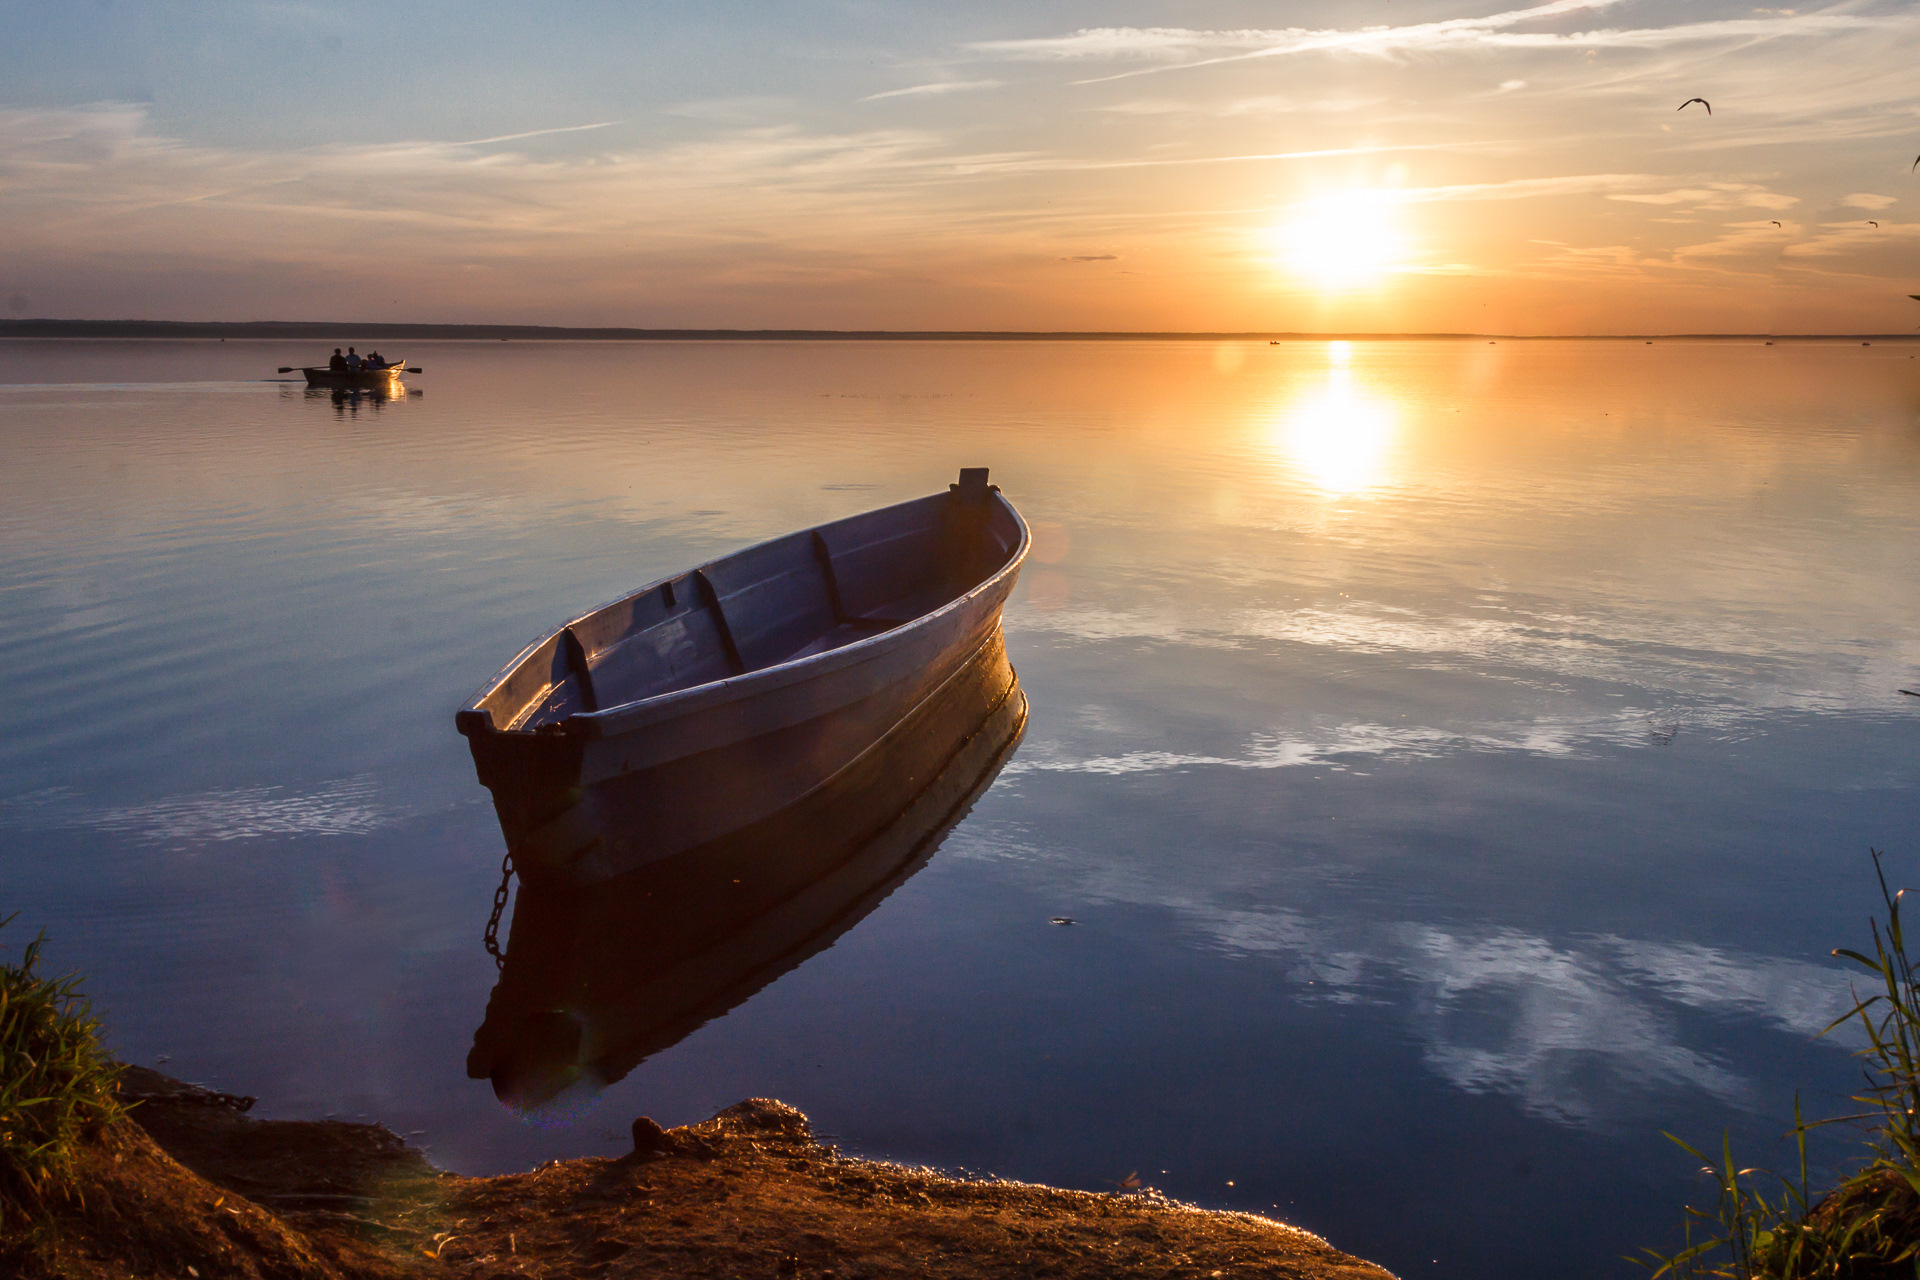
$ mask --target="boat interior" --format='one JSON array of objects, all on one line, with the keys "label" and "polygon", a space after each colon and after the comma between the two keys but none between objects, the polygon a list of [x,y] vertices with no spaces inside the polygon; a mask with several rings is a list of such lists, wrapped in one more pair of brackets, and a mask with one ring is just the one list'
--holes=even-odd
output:
[{"label": "boat interior", "polygon": [[1020,521],[979,470],[966,472],[950,492],[876,510],[752,547],[636,592],[574,621],[536,646],[472,706],[501,731],[537,731],[576,713],[604,710],[838,649],[925,616],[984,581],[1011,560],[1021,540]]}]

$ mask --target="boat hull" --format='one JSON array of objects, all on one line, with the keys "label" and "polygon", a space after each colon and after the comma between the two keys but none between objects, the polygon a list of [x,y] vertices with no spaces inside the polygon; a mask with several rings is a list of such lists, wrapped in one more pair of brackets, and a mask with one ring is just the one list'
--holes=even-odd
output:
[{"label": "boat hull", "polygon": [[386,369],[336,372],[323,367],[309,367],[301,370],[309,387],[341,389],[391,389],[400,385],[403,368],[397,365]]},{"label": "boat hull", "polygon": [[928,861],[950,830],[992,782],[1024,733],[1028,707],[996,636],[881,745],[803,802],[758,823],[588,888],[527,883],[515,905],[502,971],[467,1062],[469,1077],[490,1079],[503,1102],[534,1109],[573,1086],[601,1087],[726,1012],[836,940]]},{"label": "boat hull", "polygon": [[[823,551],[828,594],[836,600],[821,652],[727,675],[602,709],[594,691],[649,680],[662,660],[699,673],[725,658],[735,665],[784,624],[754,610],[775,590],[800,600],[810,588],[792,584],[811,555],[793,534],[604,606],[531,647],[460,714],[457,723],[469,739],[479,780],[489,788],[516,869],[527,884],[592,884],[769,820],[833,784],[906,724],[933,725],[934,741],[957,733],[946,707],[956,674],[982,663],[1006,665],[999,618],[1028,545],[1025,524],[997,492],[980,498],[978,511],[926,499],[812,531],[814,549],[842,547],[840,578]],[[868,548],[886,545],[895,526],[920,532],[907,561],[927,561],[936,551],[963,567],[950,599],[919,615],[867,635],[886,606],[851,614],[863,588],[854,569],[880,562]],[[698,643],[717,624],[722,642]],[[789,645],[814,633],[802,629],[778,644]],[[893,591],[916,585],[895,573]]]}]

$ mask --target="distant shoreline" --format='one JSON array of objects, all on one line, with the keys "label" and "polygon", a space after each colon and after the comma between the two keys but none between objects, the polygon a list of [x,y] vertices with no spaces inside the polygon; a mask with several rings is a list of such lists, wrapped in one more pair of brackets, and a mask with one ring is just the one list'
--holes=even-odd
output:
[{"label": "distant shoreline", "polygon": [[421,340],[623,341],[1435,341],[1694,340],[1916,341],[1920,333],[1682,333],[1521,335],[1496,333],[1096,331],[1051,331],[736,329],[646,329],[640,328],[314,321],[182,322],[138,320],[25,320],[0,320],[0,339],[255,339],[354,342]]}]

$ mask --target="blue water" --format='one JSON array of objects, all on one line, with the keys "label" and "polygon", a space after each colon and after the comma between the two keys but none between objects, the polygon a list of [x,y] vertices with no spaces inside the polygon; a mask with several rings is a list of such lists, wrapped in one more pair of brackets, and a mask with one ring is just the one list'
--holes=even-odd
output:
[{"label": "blue water", "polygon": [[[684,1123],[749,1095],[782,1097],[855,1152],[1096,1189],[1129,1175],[1199,1204],[1270,1212],[1409,1277],[1627,1276],[1620,1254],[1674,1241],[1681,1202],[1704,1191],[1661,1128],[1709,1143],[1730,1128],[1752,1161],[1778,1161],[1794,1091],[1821,1113],[1855,1084],[1857,1036],[1814,1037],[1848,1002],[1834,946],[1858,944],[1877,900],[1866,849],[1886,849],[1895,879],[1920,883],[1920,697],[1920,510],[1920,364],[1907,344],[1351,343],[427,344],[408,349],[417,396],[347,403],[267,378],[319,349],[278,343],[10,342],[0,345],[0,890],[7,954],[44,927],[55,967],[79,970],[124,1057],[261,1099],[261,1115],[375,1117],[464,1173],[623,1150],[632,1115]],[[451,712],[526,641],[586,606],[750,541],[943,487],[961,465],[985,465],[1036,528],[1036,548],[1005,621],[1033,717],[1020,752],[928,866],[831,948],[570,1113],[523,1121],[462,1070],[495,970],[480,944],[503,844]]]}]

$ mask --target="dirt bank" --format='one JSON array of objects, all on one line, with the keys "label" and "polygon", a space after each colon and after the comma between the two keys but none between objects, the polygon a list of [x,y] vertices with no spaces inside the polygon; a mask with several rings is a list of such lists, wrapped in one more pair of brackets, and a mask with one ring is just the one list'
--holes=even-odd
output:
[{"label": "dirt bank", "polygon": [[953,1180],[924,1170],[845,1158],[814,1140],[804,1115],[776,1101],[746,1101],[701,1124],[666,1131],[636,1120],[636,1150],[627,1156],[555,1162],[526,1173],[470,1179],[440,1172],[383,1127],[345,1123],[255,1121],[233,1100],[133,1067],[126,1082],[138,1123],[122,1122],[81,1155],[82,1196],[33,1233],[0,1243],[0,1268],[27,1276],[100,1280],[163,1276],[199,1280],[508,1278],[766,1277],[1286,1277],[1310,1280],[1388,1280],[1386,1272],[1334,1249],[1315,1237],[1260,1217],[1197,1210],[1150,1194],[1094,1194],[1005,1182]]}]

